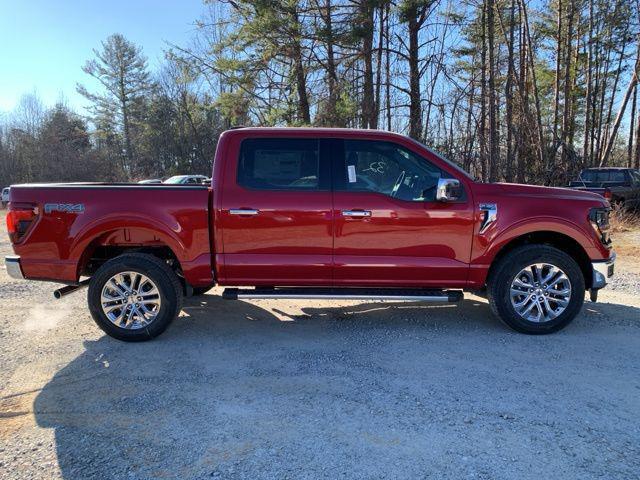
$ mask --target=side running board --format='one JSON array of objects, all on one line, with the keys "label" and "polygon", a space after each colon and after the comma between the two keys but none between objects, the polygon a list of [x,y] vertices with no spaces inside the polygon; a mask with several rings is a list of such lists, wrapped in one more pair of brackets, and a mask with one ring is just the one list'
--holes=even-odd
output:
[{"label": "side running board", "polygon": [[247,299],[316,299],[339,300],[385,300],[408,301],[439,302],[457,302],[463,299],[463,291],[455,290],[409,289],[377,288],[319,288],[315,287],[281,288],[269,288],[259,287],[254,289],[225,288],[222,295],[224,299],[232,300]]}]

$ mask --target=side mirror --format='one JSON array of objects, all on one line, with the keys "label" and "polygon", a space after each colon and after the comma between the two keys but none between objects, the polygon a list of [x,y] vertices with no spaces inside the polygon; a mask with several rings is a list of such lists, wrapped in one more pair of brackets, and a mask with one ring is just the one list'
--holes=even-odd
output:
[{"label": "side mirror", "polygon": [[459,180],[455,179],[445,178],[440,178],[438,181],[435,200],[443,202],[446,202],[458,200],[462,195],[462,188]]}]

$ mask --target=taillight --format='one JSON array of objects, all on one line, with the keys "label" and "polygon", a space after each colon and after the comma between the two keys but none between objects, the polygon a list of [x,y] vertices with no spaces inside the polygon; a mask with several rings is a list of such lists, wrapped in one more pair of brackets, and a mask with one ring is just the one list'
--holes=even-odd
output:
[{"label": "taillight", "polygon": [[38,211],[36,207],[30,206],[14,206],[10,204],[6,219],[6,225],[9,236],[12,243],[17,243],[23,239],[29,228],[37,217]]},{"label": "taillight", "polygon": [[612,194],[611,190],[607,187],[605,187],[603,194],[603,196],[606,200],[611,201],[612,199]]}]

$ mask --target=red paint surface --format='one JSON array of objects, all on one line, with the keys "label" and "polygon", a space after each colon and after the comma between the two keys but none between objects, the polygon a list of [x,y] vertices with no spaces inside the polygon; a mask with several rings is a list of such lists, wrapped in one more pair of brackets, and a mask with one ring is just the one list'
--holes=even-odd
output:
[{"label": "red paint surface", "polygon": [[[552,231],[574,238],[592,260],[607,259],[611,252],[601,244],[587,220],[588,209],[604,205],[602,197],[574,190],[503,184],[477,184],[426,148],[405,137],[385,132],[327,129],[241,129],[225,132],[220,138],[213,171],[211,190],[149,185],[139,186],[36,185],[12,186],[10,200],[13,205],[30,204],[38,207],[38,217],[22,240],[13,246],[27,278],[76,282],[87,257],[95,246],[167,246],[176,254],[188,282],[195,286],[210,284],[215,277],[221,285],[270,285],[417,286],[477,288],[484,284],[489,266],[501,248],[521,235],[539,231]],[[235,184],[240,141],[254,137],[351,138],[396,142],[417,153],[461,181],[465,194],[464,200],[454,203],[401,201],[377,193],[325,191],[254,191]],[[497,203],[499,220],[481,235],[479,203]],[[84,213],[42,212],[46,203],[83,203]],[[370,209],[371,218],[344,218],[341,210]],[[229,209],[256,208],[261,214],[250,217],[229,215]]]}]

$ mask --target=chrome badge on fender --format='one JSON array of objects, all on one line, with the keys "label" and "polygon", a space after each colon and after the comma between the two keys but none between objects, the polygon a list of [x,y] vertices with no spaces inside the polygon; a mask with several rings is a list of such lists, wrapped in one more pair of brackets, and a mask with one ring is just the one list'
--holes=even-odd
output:
[{"label": "chrome badge on fender", "polygon": [[44,205],[44,210],[45,214],[54,212],[69,213],[74,213],[78,214],[80,213],[84,213],[84,204],[52,203],[48,203]]}]

